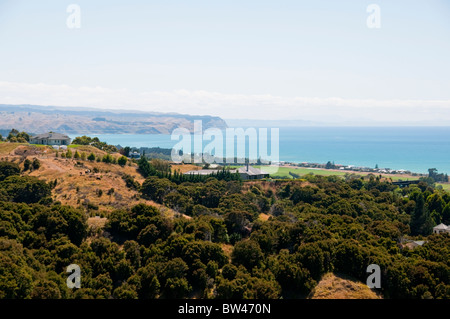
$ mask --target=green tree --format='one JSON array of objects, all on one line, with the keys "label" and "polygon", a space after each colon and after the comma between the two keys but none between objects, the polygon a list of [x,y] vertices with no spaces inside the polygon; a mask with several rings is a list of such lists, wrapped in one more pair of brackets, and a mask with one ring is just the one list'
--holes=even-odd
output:
[{"label": "green tree", "polygon": [[450,223],[450,201],[444,208],[442,212],[442,218],[441,220],[443,224],[449,225]]},{"label": "green tree", "polygon": [[432,219],[433,219],[435,224],[439,224],[441,221],[442,212],[444,207],[446,203],[443,200],[439,194],[435,193],[427,197],[426,202],[426,204],[428,208],[428,210],[431,214]]},{"label": "green tree", "polygon": [[24,171],[26,171],[30,170],[32,166],[32,162],[27,158],[26,160],[25,158],[24,165]]},{"label": "green tree", "polygon": [[237,265],[242,265],[250,270],[254,267],[260,265],[263,258],[263,254],[261,249],[258,243],[252,240],[244,240],[239,242],[235,245],[231,255],[233,263]]},{"label": "green tree", "polygon": [[314,280],[311,278],[308,270],[302,267],[302,265],[294,260],[291,255],[290,257],[287,251],[281,251],[274,261],[273,257],[270,263],[272,265],[270,266],[278,282],[286,293],[286,291],[291,291],[306,293],[310,291],[314,285]]},{"label": "green tree", "polygon": [[72,144],[81,145],[91,145],[101,150],[108,152],[117,152],[117,148],[115,146],[109,145],[105,142],[101,142],[97,137],[92,138],[87,136],[82,136],[80,137],[76,137],[72,142]]},{"label": "green tree", "polygon": [[18,130],[14,129],[12,129],[9,133],[7,139],[7,141],[15,143],[26,143],[30,141],[30,135],[25,132],[19,132]]},{"label": "green tree", "polygon": [[8,177],[10,176],[19,175],[20,173],[20,169],[18,165],[18,164],[10,162],[0,162],[0,181],[2,181]]},{"label": "green tree", "polygon": [[5,239],[0,237],[0,299],[23,299],[30,298],[33,287],[33,277],[32,279],[33,270],[28,265],[22,246],[14,240]]},{"label": "green tree", "polygon": [[41,165],[40,161],[36,158],[34,158],[32,164],[33,170],[38,170],[41,166]]},{"label": "green tree", "polygon": [[309,186],[304,187],[300,187],[296,186],[292,189],[292,193],[290,199],[294,202],[292,203],[296,204],[300,202],[308,203],[312,203],[313,201],[314,196],[315,192],[313,188]]},{"label": "green tree", "polygon": [[158,279],[156,269],[151,263],[146,266],[138,270],[136,275],[132,276],[128,281],[129,284],[134,284],[137,288],[138,295],[140,299],[152,299],[156,298],[159,294],[161,285]]},{"label": "green tree", "polygon": [[432,230],[432,222],[427,206],[426,208],[424,197],[422,193],[419,193],[415,200],[416,204],[411,218],[410,228],[411,226],[411,233],[414,235],[429,235]]},{"label": "green tree", "polygon": [[34,283],[32,292],[31,293],[31,298],[34,299],[61,299],[61,294],[60,290],[58,286],[55,282],[47,280],[39,280],[38,282]]},{"label": "green tree", "polygon": [[122,167],[126,165],[127,161],[127,157],[123,156],[122,156],[118,159],[117,163],[121,166],[122,166]]},{"label": "green tree", "polygon": [[126,259],[130,261],[131,265],[137,270],[141,267],[141,263],[142,257],[141,258],[140,248],[139,244],[135,241],[131,240],[124,242],[124,250],[126,255]]},{"label": "green tree", "polygon": [[72,144],[79,145],[88,145],[92,142],[92,138],[91,138],[87,136],[84,136],[80,137],[76,137],[72,142]]},{"label": "green tree", "polygon": [[43,229],[48,240],[54,236],[57,235],[67,236],[75,245],[80,245],[87,235],[87,227],[86,218],[83,212],[71,207],[65,206],[57,205],[49,209],[44,209],[37,213],[32,221],[33,229],[36,230]]},{"label": "green tree", "polygon": [[176,189],[176,185],[165,178],[159,178],[155,176],[151,176],[145,180],[141,188],[141,192],[146,196],[151,199],[161,204],[162,204],[166,195],[172,191]]},{"label": "green tree", "polygon": [[125,173],[122,177],[125,182],[127,188],[138,190],[140,186],[138,182],[136,181],[135,180],[133,176],[126,174]]},{"label": "green tree", "polygon": [[162,293],[166,298],[174,298],[178,299],[187,297],[188,293],[193,289],[189,284],[186,278],[187,273],[189,269],[188,265],[180,258],[174,258],[166,263],[160,275],[161,279]]},{"label": "green tree", "polygon": [[139,171],[144,177],[154,176],[156,173],[156,169],[150,164],[145,156],[142,156],[138,163]]},{"label": "green tree", "polygon": [[107,163],[112,163],[113,161],[113,157],[109,154],[105,154],[102,159],[102,162]]},{"label": "green tree", "polygon": [[96,157],[94,153],[91,152],[89,156],[88,155],[87,159],[92,162],[95,161]]},{"label": "green tree", "polygon": [[131,148],[127,146],[125,147],[121,149],[120,149],[119,153],[126,157],[130,157],[129,156],[131,149]]},{"label": "green tree", "polygon": [[114,290],[113,295],[114,299],[138,299],[138,294],[134,285],[131,285],[126,282]]},{"label": "green tree", "polygon": [[11,176],[0,182],[0,188],[4,189],[10,199],[16,202],[32,203],[36,203],[45,198],[51,196],[51,189],[49,185],[43,181],[39,180],[35,177],[25,176]]}]

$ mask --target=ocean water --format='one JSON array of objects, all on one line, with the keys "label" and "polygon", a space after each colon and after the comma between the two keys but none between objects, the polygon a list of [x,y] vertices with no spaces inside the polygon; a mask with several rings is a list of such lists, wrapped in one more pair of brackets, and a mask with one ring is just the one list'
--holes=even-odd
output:
[{"label": "ocean water", "polygon": [[[439,172],[450,174],[450,127],[279,127],[279,161],[325,163],[329,161],[339,164],[372,167],[378,164],[378,168],[403,169],[426,174],[429,168],[437,168]],[[151,147],[172,148],[178,141],[172,141],[170,135],[143,135],[111,134],[98,134],[90,136],[96,136],[109,144],[134,147]],[[203,147],[210,142],[204,142]]]}]

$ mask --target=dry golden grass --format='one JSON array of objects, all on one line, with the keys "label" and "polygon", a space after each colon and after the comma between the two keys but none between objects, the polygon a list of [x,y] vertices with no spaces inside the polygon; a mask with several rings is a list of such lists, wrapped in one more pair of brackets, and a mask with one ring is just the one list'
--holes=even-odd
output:
[{"label": "dry golden grass", "polygon": [[0,142],[0,155],[3,156],[8,155],[19,146],[25,144],[18,143]]},{"label": "dry golden grass", "polygon": [[[37,147],[33,145],[14,143],[0,143],[0,158],[18,163],[23,169],[23,161],[27,158],[31,160],[37,158],[42,166],[38,169],[24,174],[37,177],[48,182],[58,181],[52,192],[52,196],[55,201],[59,201],[64,205],[86,208],[88,203],[92,205],[90,213],[98,214],[94,208],[98,206],[98,212],[106,213],[116,209],[125,208],[141,203],[151,205],[160,209],[168,216],[174,216],[175,212],[156,203],[142,198],[137,190],[127,188],[125,182],[122,177],[126,174],[133,176],[138,183],[142,184],[145,179],[138,173],[136,163],[122,167],[118,165],[55,157],[56,151],[49,147]],[[91,146],[79,146],[71,149],[73,155],[77,149],[79,153],[84,152],[88,155],[92,152],[98,156],[102,156],[106,153]],[[108,195],[112,187],[115,191]],[[121,154],[113,154],[115,158]],[[94,174],[94,169],[99,172]]]},{"label": "dry golden grass", "polygon": [[177,170],[184,174],[185,173],[189,171],[195,170],[199,170],[202,168],[200,167],[195,165],[189,164],[183,164],[179,165],[171,165],[172,173]]},{"label": "dry golden grass", "polygon": [[102,229],[105,225],[107,221],[107,218],[104,218],[97,216],[89,218],[88,217],[87,223],[90,228],[97,229]]},{"label": "dry golden grass", "polygon": [[323,276],[321,280],[308,297],[310,299],[381,299],[381,297],[366,285],[350,277],[331,273],[328,273]]},{"label": "dry golden grass", "polygon": [[233,246],[229,244],[221,244],[221,247],[225,255],[225,257],[226,255],[231,263],[231,254],[233,250]]},{"label": "dry golden grass", "polygon": [[274,183],[272,182],[267,181],[263,180],[259,180],[255,181],[254,180],[250,181],[245,181],[243,184],[242,190],[244,193],[250,191],[252,187],[252,186],[256,186],[260,188],[263,192],[266,192],[270,190],[274,193],[276,193],[276,187]]},{"label": "dry golden grass", "polygon": [[[46,159],[40,159],[42,165],[40,169],[29,174],[48,181],[57,180],[57,185],[53,191],[54,199],[66,205],[76,206],[89,204],[97,206],[103,210],[110,211],[115,209],[126,208],[131,205],[143,202],[150,205],[154,205],[153,202],[138,198],[139,194],[136,190],[127,188],[122,176],[126,174],[133,176],[140,184],[144,180],[141,175],[137,172],[135,166],[129,166],[121,167],[117,165],[102,163],[81,162],[82,166],[77,165],[77,161],[71,159],[50,158]],[[94,169],[98,170],[98,173],[94,173]],[[108,191],[113,190],[108,196]]]}]

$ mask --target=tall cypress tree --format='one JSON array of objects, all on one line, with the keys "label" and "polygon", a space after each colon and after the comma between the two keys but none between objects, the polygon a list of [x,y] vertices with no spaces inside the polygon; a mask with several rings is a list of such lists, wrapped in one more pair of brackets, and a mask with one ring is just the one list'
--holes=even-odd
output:
[{"label": "tall cypress tree", "polygon": [[424,197],[421,192],[416,198],[416,203],[411,219],[410,226],[412,235],[429,235],[431,232],[433,223],[428,209],[426,205],[425,206],[425,201]]}]

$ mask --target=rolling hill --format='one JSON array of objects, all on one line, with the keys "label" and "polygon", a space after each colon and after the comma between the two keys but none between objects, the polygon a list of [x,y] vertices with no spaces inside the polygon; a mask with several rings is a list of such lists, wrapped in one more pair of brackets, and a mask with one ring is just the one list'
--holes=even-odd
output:
[{"label": "rolling hill", "polygon": [[173,113],[164,113],[116,110],[105,110],[86,108],[72,108],[30,105],[10,105],[0,104],[0,132],[6,132],[14,128],[20,131],[25,131],[29,133],[41,133],[52,131],[69,134],[169,134],[176,128],[184,128],[192,130],[193,126],[195,120],[201,120],[203,128],[208,128],[213,127],[221,129],[228,127],[225,121],[218,117],[189,115]]},{"label": "rolling hill", "polygon": [[[140,198],[138,190],[126,186],[125,175],[133,177],[136,182],[142,183],[144,179],[137,171],[137,164],[131,163],[123,167],[117,165],[56,157],[56,151],[49,147],[17,143],[0,143],[0,159],[18,163],[22,169],[25,158],[31,160],[37,158],[41,164],[39,169],[25,172],[26,175],[35,176],[47,182],[57,182],[52,192],[53,200],[65,205],[83,208],[92,215],[104,215],[116,209],[126,208],[139,203],[143,203],[154,206],[171,215],[171,210],[154,202]],[[91,146],[80,146],[71,149],[73,153],[77,151],[88,155],[92,152],[99,158],[107,153]],[[113,154],[115,158],[121,154]]]}]

